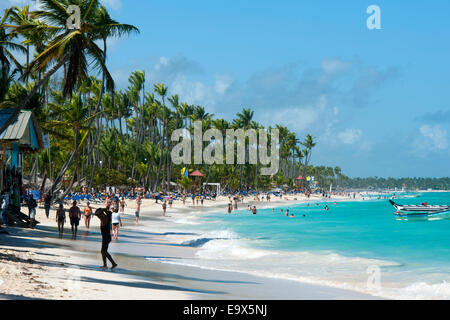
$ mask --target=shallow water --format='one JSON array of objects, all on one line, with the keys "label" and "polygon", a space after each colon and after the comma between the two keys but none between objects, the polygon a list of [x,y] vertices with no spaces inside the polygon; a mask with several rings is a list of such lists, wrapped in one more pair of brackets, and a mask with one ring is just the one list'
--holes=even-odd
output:
[{"label": "shallow water", "polygon": [[[176,229],[196,233],[175,238],[181,245],[199,248],[195,259],[179,259],[167,262],[221,270],[238,271],[259,275],[300,281],[360,291],[388,298],[415,299],[450,299],[450,217],[427,218],[400,220],[393,215],[395,211],[386,199],[379,200],[375,199],[356,202],[325,202],[296,205],[289,208],[296,217],[290,218],[284,216],[285,207],[273,209],[259,209],[256,216],[246,210],[237,211],[230,215],[225,213],[192,213],[172,218],[177,225]],[[425,201],[431,204],[450,204],[450,193],[425,193],[417,197],[397,200],[400,204],[419,204]],[[326,203],[330,208],[329,212],[324,210]]]}]

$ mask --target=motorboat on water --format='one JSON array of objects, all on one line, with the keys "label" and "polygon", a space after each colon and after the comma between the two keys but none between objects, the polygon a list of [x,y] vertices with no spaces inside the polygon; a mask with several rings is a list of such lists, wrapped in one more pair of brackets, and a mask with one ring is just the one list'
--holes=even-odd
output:
[{"label": "motorboat on water", "polygon": [[402,216],[415,216],[434,215],[446,213],[450,213],[450,205],[430,205],[425,202],[420,205],[402,205],[398,204],[391,200],[388,201],[395,207],[396,211],[395,215]]}]

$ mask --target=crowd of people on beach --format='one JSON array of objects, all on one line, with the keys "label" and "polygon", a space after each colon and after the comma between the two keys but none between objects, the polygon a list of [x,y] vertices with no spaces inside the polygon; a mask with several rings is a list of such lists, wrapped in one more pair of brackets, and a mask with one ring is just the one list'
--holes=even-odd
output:
[{"label": "crowd of people on beach", "polygon": [[[85,230],[89,231],[92,217],[96,216],[100,221],[100,227],[102,238],[102,246],[101,251],[103,263],[102,269],[107,269],[107,260],[109,260],[113,269],[118,266],[108,252],[109,242],[119,240],[119,231],[122,226],[122,217],[127,206],[127,200],[135,201],[135,208],[134,212],[136,225],[138,225],[141,212],[141,206],[144,199],[152,199],[161,205],[162,216],[166,217],[168,208],[172,208],[174,201],[180,201],[184,205],[190,205],[189,198],[192,202],[192,206],[203,206],[206,200],[215,200],[218,194],[208,190],[199,190],[195,192],[154,192],[138,187],[124,190],[112,187],[99,191],[88,191],[85,187],[79,192],[68,193],[65,198],[58,201],[55,217],[55,221],[58,229],[59,237],[63,237],[65,224],[68,217],[73,240],[77,239],[78,229],[80,222],[84,222]],[[289,191],[278,190],[269,192],[245,190],[236,192],[224,192],[219,195],[228,197],[228,214],[239,209],[239,204],[252,199],[254,203],[246,208],[254,215],[258,213],[257,205],[264,202],[270,203],[273,198],[281,200],[297,200],[297,196],[302,195],[310,198],[313,193],[309,190],[301,191],[296,189]],[[47,194],[37,201],[30,192],[23,200],[27,207],[30,220],[30,228],[34,228],[38,202],[44,205],[45,215],[49,220],[52,203],[57,197]],[[319,189],[315,194],[325,199],[335,195],[355,198],[356,193],[330,193]],[[290,218],[294,218],[294,214],[287,209],[281,209],[281,213]],[[4,198],[2,204],[2,218],[8,203]],[[324,210],[328,211],[330,207],[326,205]],[[95,210],[91,204],[99,208]]]}]

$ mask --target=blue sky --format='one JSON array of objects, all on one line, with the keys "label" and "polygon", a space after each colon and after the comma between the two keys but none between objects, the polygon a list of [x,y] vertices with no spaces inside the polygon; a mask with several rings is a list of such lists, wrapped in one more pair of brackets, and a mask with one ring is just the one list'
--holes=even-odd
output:
[{"label": "blue sky", "polygon": [[[266,125],[282,124],[287,126],[301,137],[311,132],[319,144],[313,152],[313,164],[339,167],[349,176],[426,176],[433,177],[450,176],[450,60],[450,24],[448,20],[450,1],[363,1],[359,0],[277,1],[231,0],[193,1],[104,0],[114,18],[124,23],[131,23],[139,27],[141,33],[127,38],[109,40],[108,64],[119,88],[126,88],[130,71],[146,69],[147,85],[163,81],[172,93],[178,93],[182,101],[205,106],[208,112],[230,120],[244,107],[255,109],[255,119]],[[367,7],[374,4],[381,8],[381,30],[369,30],[366,25]],[[25,0],[6,0],[10,3],[24,4]]]}]

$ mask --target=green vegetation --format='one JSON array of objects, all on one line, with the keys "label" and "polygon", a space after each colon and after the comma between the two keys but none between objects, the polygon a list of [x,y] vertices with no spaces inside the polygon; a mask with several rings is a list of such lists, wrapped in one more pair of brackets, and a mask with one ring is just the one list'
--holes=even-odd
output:
[{"label": "green vegetation", "polygon": [[[107,40],[112,37],[120,37],[139,32],[138,28],[132,25],[120,23],[111,18],[106,8],[97,0],[40,0],[40,10],[31,11],[29,6],[8,8],[0,18],[0,108],[14,108],[17,114],[22,109],[33,109],[45,134],[50,134],[51,150],[42,150],[36,155],[26,156],[24,163],[24,174],[28,181],[38,181],[37,177],[51,178],[53,192],[65,187],[68,192],[81,186],[100,187],[107,185],[130,186],[140,185],[155,191],[167,189],[170,184],[177,182],[187,190],[198,182],[181,176],[180,172],[184,166],[172,164],[170,152],[175,144],[169,139],[175,129],[184,128],[193,133],[193,122],[201,119],[204,129],[215,128],[225,134],[226,129],[263,129],[262,125],[254,120],[254,111],[245,107],[231,120],[216,118],[202,106],[189,104],[180,100],[177,94],[169,96],[169,89],[164,83],[147,84],[145,70],[137,70],[129,76],[129,87],[124,90],[117,90],[107,66]],[[449,178],[437,179],[387,179],[377,178],[351,179],[342,174],[341,169],[311,165],[312,152],[317,143],[310,133],[302,140],[285,126],[275,125],[280,134],[280,171],[273,177],[259,175],[259,165],[207,165],[189,166],[188,170],[200,169],[205,175],[203,182],[219,182],[226,189],[250,188],[258,190],[276,187],[305,187],[305,179],[296,181],[297,176],[314,176],[320,187],[328,189],[331,184],[336,188],[402,188],[404,183],[408,189],[450,189]],[[68,5],[78,5],[81,10],[81,29],[68,29],[66,23],[70,16]],[[22,65],[19,55],[26,58]],[[0,134],[7,127],[7,123],[0,130]]]},{"label": "green vegetation", "polygon": [[[182,102],[177,95],[168,96],[169,88],[163,83],[147,85],[145,70],[134,71],[129,77],[129,86],[125,91],[116,90],[113,79],[107,67],[107,39],[140,32],[135,26],[120,23],[112,19],[103,5],[97,0],[43,0],[39,11],[31,11],[27,5],[23,8],[15,7],[6,10],[0,20],[0,108],[14,108],[16,112],[26,108],[34,111],[45,133],[50,135],[51,147],[25,159],[24,164],[24,174],[32,181],[38,181],[37,177],[52,177],[53,192],[65,187],[67,191],[81,186],[100,187],[107,185],[133,186],[138,185],[155,190],[165,190],[171,182],[179,182],[186,190],[197,183],[187,178],[182,178],[180,172],[183,166],[175,166],[170,159],[170,151],[175,144],[169,139],[175,129],[184,128],[193,133],[193,121],[202,120],[204,130],[215,128],[225,133],[226,129],[261,129],[262,125],[253,120],[254,111],[245,107],[233,120],[217,119],[202,106]],[[205,182],[219,182],[226,188],[266,188],[284,184],[294,186],[298,175],[305,172],[311,157],[311,151],[315,143],[309,134],[303,143],[287,128],[277,124],[281,134],[281,170],[275,177],[265,177],[258,174],[258,165],[208,165],[192,166],[188,170],[198,169],[205,173]],[[81,10],[81,29],[68,29],[66,23],[70,15],[68,11],[68,5],[78,5]],[[26,61],[23,66],[15,57],[18,53],[26,56]],[[6,123],[0,131],[6,128]]]}]

